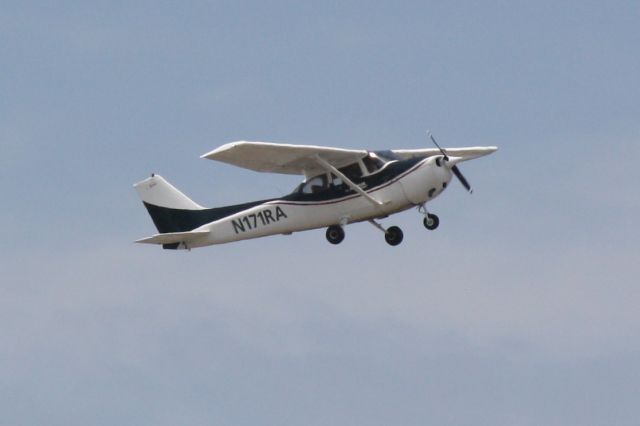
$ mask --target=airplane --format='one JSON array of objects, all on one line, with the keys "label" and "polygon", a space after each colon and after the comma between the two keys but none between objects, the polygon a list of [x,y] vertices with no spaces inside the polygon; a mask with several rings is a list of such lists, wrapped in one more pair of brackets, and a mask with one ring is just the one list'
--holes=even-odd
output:
[{"label": "airplane", "polygon": [[156,173],[134,185],[159,233],[135,242],[160,245],[165,249],[189,249],[273,235],[284,234],[326,227],[326,239],[332,244],[340,244],[345,238],[345,226],[352,223],[367,221],[384,233],[385,241],[392,246],[401,244],[404,232],[397,226],[384,227],[378,220],[414,207],[424,216],[423,223],[428,230],[437,229],[440,218],[427,210],[426,204],[441,194],[447,187],[454,175],[469,193],[473,191],[458,167],[459,163],[496,152],[497,146],[441,149],[434,137],[429,135],[436,148],[369,151],[318,146],[241,141],[228,143],[200,157],[260,172],[303,175],[305,180],[286,196],[215,208],[206,208],[193,201]]}]

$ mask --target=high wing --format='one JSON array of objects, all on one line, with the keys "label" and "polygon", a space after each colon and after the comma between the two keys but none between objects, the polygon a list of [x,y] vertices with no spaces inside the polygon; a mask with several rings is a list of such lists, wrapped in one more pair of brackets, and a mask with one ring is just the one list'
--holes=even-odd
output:
[{"label": "high wing", "polygon": [[282,144],[263,142],[239,141],[228,143],[200,157],[223,162],[233,165],[261,172],[267,172],[311,176],[325,172],[325,168],[318,162],[319,157],[336,168],[340,168],[356,162],[367,155],[367,151],[305,145]]},{"label": "high wing", "polygon": [[[487,147],[475,147],[453,148],[444,148],[444,150],[448,156],[461,158],[458,162],[465,161],[491,154],[497,150],[497,147],[493,146]],[[438,148],[426,148],[424,149],[393,150],[392,152],[402,159],[406,159],[416,157],[428,157],[442,154]]]}]

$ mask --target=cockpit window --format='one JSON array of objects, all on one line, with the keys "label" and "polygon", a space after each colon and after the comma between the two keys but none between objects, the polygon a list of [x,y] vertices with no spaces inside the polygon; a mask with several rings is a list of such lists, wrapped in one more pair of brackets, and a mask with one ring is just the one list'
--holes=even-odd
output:
[{"label": "cockpit window", "polygon": [[362,171],[358,162],[352,164],[345,167],[339,169],[339,171],[343,173],[344,175],[350,179],[356,179],[361,177],[362,175]]},{"label": "cockpit window", "polygon": [[327,189],[328,185],[327,178],[326,174],[313,177],[302,183],[299,189],[299,192],[305,194],[315,194],[323,191]]},{"label": "cockpit window", "polygon": [[[373,174],[379,171],[389,164],[398,160],[398,157],[391,151],[369,151],[367,156],[356,162],[338,169],[349,180],[361,181],[363,177]],[[325,191],[331,188],[337,191],[348,191],[349,187],[343,179],[331,173],[326,173],[309,178],[301,183],[294,192],[302,194],[317,194]]]}]

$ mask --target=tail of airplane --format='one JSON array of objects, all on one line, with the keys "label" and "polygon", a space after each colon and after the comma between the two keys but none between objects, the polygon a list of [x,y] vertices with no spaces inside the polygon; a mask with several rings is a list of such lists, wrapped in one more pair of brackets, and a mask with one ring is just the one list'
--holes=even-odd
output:
[{"label": "tail of airplane", "polygon": [[193,201],[159,175],[152,174],[149,178],[135,184],[134,187],[142,200],[159,233],[151,237],[139,240],[138,242],[158,244],[162,244],[164,248],[177,248],[179,242],[187,246],[189,241],[200,238],[209,231],[194,231],[200,226],[220,219],[259,204],[265,201],[259,201],[230,206],[214,208],[206,208]]},{"label": "tail of airplane", "polygon": [[194,229],[207,222],[208,216],[205,212],[208,210],[193,201],[159,175],[152,174],[149,178],[135,184],[134,187],[142,200],[158,231],[163,234],[167,233],[186,232]]},{"label": "tail of airplane", "polygon": [[135,184],[134,187],[138,193],[143,202],[147,204],[174,209],[197,210],[205,209],[193,201],[159,175],[152,174],[149,178]]}]

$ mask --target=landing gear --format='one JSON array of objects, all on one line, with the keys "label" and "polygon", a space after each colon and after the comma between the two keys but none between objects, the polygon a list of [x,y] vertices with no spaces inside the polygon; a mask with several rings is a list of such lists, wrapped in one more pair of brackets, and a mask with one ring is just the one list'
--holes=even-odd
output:
[{"label": "landing gear", "polygon": [[435,230],[439,225],[439,219],[437,215],[429,213],[426,208],[425,204],[422,204],[418,206],[418,212],[424,215],[423,223],[425,227],[430,230]]},{"label": "landing gear", "polygon": [[395,246],[401,243],[403,239],[403,233],[401,229],[396,226],[392,226],[386,229],[373,219],[368,221],[374,226],[383,232],[384,232],[386,242],[392,246]]},{"label": "landing gear", "polygon": [[341,243],[344,239],[345,233],[342,227],[338,225],[332,225],[327,228],[326,235],[327,240],[332,244],[337,244]]},{"label": "landing gear", "polygon": [[392,226],[387,229],[387,230],[385,234],[385,239],[388,244],[392,246],[395,246],[401,243],[403,239],[403,233],[401,229],[396,226]]},{"label": "landing gear", "polygon": [[430,230],[435,230],[439,225],[439,219],[437,215],[428,213],[423,220],[424,227]]}]

